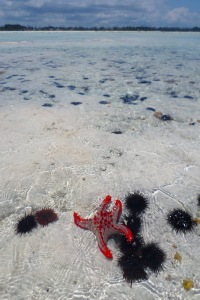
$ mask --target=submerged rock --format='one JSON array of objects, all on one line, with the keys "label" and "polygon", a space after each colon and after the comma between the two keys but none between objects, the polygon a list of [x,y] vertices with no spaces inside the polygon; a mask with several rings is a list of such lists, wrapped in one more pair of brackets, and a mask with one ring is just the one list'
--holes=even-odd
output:
[{"label": "submerged rock", "polygon": [[159,120],[166,121],[170,121],[174,119],[169,115],[167,114],[161,114],[163,113],[158,111],[154,113],[154,117],[158,118]]},{"label": "submerged rock", "polygon": [[83,103],[81,102],[77,102],[79,101],[75,102],[76,101],[72,102],[71,103],[71,104],[77,106],[75,105],[79,105]]},{"label": "submerged rock", "polygon": [[123,103],[128,104],[137,104],[133,102],[136,101],[139,99],[139,95],[137,94],[133,95],[127,94],[126,95],[121,97],[120,99],[124,100],[123,101]]},{"label": "submerged rock", "polygon": [[169,115],[162,115],[161,118],[162,121],[169,121],[174,119]]},{"label": "submerged rock", "polygon": [[54,105],[49,103],[45,103],[41,106],[46,107],[52,107]]}]

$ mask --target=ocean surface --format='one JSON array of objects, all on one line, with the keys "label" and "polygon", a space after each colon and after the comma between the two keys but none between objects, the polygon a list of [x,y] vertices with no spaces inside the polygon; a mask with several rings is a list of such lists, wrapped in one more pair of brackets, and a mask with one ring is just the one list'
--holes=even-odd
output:
[{"label": "ocean surface", "polygon": [[[170,210],[178,208],[186,210],[195,218],[200,218],[200,209],[196,199],[200,192],[199,179],[200,171],[200,33],[134,32],[0,32],[0,206],[0,300],[39,299],[90,299],[179,300],[200,299],[199,224],[191,232],[178,234],[167,224],[166,217]],[[163,270],[156,275],[148,270],[149,277],[146,281],[127,283],[118,265],[119,250],[113,238],[108,243],[114,257],[112,261],[107,260],[99,250],[95,236],[90,232],[76,227],[73,221],[73,212],[77,211],[83,217],[92,215],[107,193],[124,203],[124,196],[135,190],[141,191],[149,198],[149,207],[143,218],[142,233],[145,243],[156,242],[167,253]],[[60,220],[45,227],[40,227],[24,235],[16,234],[16,224],[20,218],[43,207],[52,207],[57,213]],[[183,286],[183,280],[190,278],[195,286],[187,291]],[[181,260],[176,261],[176,251],[181,255]]]}]

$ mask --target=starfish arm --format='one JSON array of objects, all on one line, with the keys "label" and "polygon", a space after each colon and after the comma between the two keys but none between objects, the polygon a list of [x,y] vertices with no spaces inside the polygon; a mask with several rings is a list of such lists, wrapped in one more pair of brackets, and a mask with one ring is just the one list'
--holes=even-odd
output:
[{"label": "starfish arm", "polygon": [[120,200],[115,200],[115,201],[112,211],[113,216],[113,220],[114,222],[118,222],[120,215],[122,211],[122,204]]},{"label": "starfish arm", "polygon": [[113,256],[110,250],[107,246],[103,236],[102,237],[102,233],[100,231],[99,234],[97,234],[98,245],[100,250],[107,258],[112,259],[113,257]]},{"label": "starfish arm", "polygon": [[104,199],[101,205],[99,206],[98,211],[101,212],[99,211],[103,212],[107,210],[106,209],[108,205],[111,201],[111,196],[109,195],[107,195]]},{"label": "starfish arm", "polygon": [[118,233],[120,232],[121,233],[125,236],[128,242],[133,242],[134,238],[132,232],[127,226],[120,224],[115,224],[114,227],[115,232]]},{"label": "starfish arm", "polygon": [[77,214],[79,213],[74,212],[74,223],[79,227],[83,229],[90,229],[91,227],[92,219],[86,219],[82,218]]}]

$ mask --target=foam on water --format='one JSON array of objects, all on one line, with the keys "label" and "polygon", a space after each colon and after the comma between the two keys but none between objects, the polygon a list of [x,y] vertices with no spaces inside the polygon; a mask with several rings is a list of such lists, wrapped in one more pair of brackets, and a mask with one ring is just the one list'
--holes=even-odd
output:
[{"label": "foam on water", "polygon": [[[0,32],[0,97],[0,134],[1,138],[0,155],[0,269],[0,289],[1,299],[141,299],[198,299],[200,295],[199,254],[198,250],[199,236],[199,227],[187,235],[178,235],[167,225],[166,216],[170,209],[177,207],[188,210],[195,218],[200,216],[197,206],[197,195],[199,191],[199,150],[200,114],[199,105],[200,91],[199,87],[200,77],[200,42],[198,33],[92,32]],[[73,210],[84,216],[88,216],[93,213],[103,198],[108,194],[123,201],[126,193],[141,189],[150,199],[149,209],[144,216],[143,236],[146,242],[156,241],[166,251],[167,257],[164,270],[157,275],[151,275],[148,281],[133,283],[132,287],[124,281],[117,263],[119,252],[113,239],[108,242],[114,257],[113,261],[107,261],[98,248],[95,236],[75,226],[73,222]],[[59,220],[45,228],[40,227],[23,236],[15,235],[15,227],[18,219],[28,213],[43,207],[53,207],[58,214]],[[182,281],[186,278],[193,279],[195,287],[189,291],[183,290]],[[172,121],[163,121],[155,116],[155,111],[172,117]],[[173,257],[177,250],[183,258],[181,263],[177,263]]]}]

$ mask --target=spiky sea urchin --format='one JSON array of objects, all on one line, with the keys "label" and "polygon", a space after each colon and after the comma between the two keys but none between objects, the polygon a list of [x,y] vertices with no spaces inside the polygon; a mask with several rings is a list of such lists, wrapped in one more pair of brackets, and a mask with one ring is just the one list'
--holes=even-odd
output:
[{"label": "spiky sea urchin", "polygon": [[189,231],[193,230],[195,223],[193,220],[191,215],[187,212],[183,210],[179,209],[175,209],[167,214],[167,220],[168,222],[176,232],[181,232],[185,233],[188,231]]},{"label": "spiky sea urchin", "polygon": [[147,280],[148,278],[147,274],[144,268],[140,257],[133,254],[134,255],[125,255],[121,256],[118,260],[118,264],[122,271],[123,276],[126,281],[132,284],[132,282],[138,281]]},{"label": "spiky sea urchin", "polygon": [[165,261],[166,257],[166,255],[162,249],[156,244],[158,243],[150,243],[141,248],[141,259],[144,266],[148,268],[152,271],[156,273],[163,269],[163,265]]},{"label": "spiky sea urchin", "polygon": [[133,244],[132,242],[128,242],[124,235],[118,235],[117,238],[118,246],[120,250],[123,254],[131,253],[137,249],[142,245],[144,244],[143,238],[140,236],[140,232],[142,225],[142,221],[140,217],[141,216],[134,215],[134,216],[130,214],[131,215],[125,215],[123,218],[123,224],[127,226],[131,231],[133,235]]},{"label": "spiky sea urchin", "polygon": [[53,209],[49,208],[43,208],[40,210],[36,211],[35,216],[36,219],[39,224],[43,226],[47,226],[50,223],[54,222],[58,220],[58,217],[56,213]]},{"label": "spiky sea urchin", "polygon": [[17,234],[21,234],[21,235],[32,231],[33,229],[37,227],[37,223],[35,218],[34,215],[30,214],[31,215],[26,215],[20,219],[19,219],[17,224],[15,230]]},{"label": "spiky sea urchin", "polygon": [[142,227],[142,221],[140,217],[136,215],[137,216],[130,215],[126,215],[124,218],[124,222],[126,226],[130,228],[134,236],[138,234],[140,231]]},{"label": "spiky sea urchin", "polygon": [[125,197],[125,206],[131,214],[140,214],[144,212],[148,206],[148,200],[141,192],[135,191],[134,193],[130,193],[126,196]]},{"label": "spiky sea urchin", "polygon": [[134,255],[140,255],[140,250],[143,245],[144,245],[144,241],[142,237],[139,235],[134,236],[134,240],[133,243],[128,242],[124,235],[120,235],[118,239],[118,246],[122,254],[123,252],[124,256],[125,254],[130,255],[134,253]]}]

